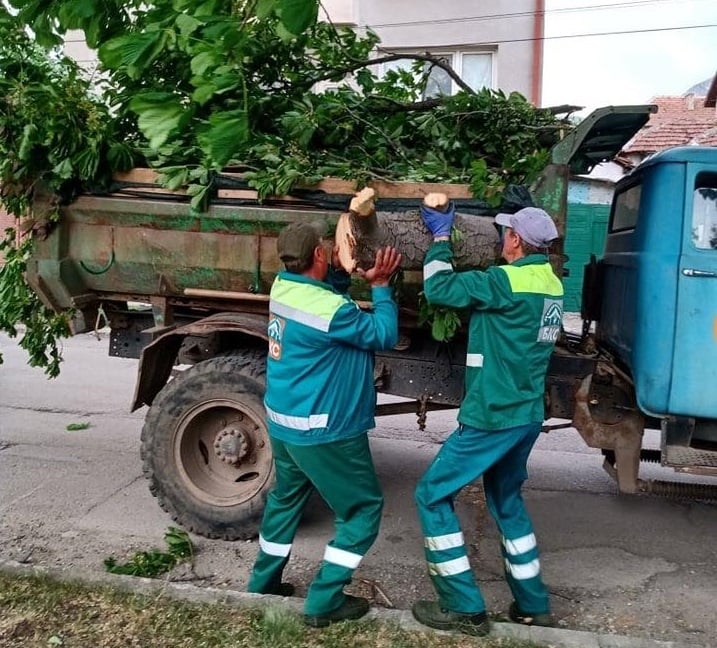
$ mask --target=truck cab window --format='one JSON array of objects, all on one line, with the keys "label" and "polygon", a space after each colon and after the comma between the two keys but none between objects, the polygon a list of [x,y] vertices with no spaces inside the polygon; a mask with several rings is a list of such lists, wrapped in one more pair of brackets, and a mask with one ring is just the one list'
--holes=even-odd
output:
[{"label": "truck cab window", "polygon": [[704,186],[696,188],[694,195],[692,223],[692,242],[699,249],[717,249],[717,178],[712,178],[712,186]]},{"label": "truck cab window", "polygon": [[610,226],[610,232],[618,232],[635,228],[638,218],[641,194],[641,184],[637,184],[628,188],[616,196],[614,200],[613,209]]}]

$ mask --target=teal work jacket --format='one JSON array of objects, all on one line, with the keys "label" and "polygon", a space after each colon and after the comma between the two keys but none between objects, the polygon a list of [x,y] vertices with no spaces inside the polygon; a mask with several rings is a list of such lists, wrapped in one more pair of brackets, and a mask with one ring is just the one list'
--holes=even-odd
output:
[{"label": "teal work jacket", "polygon": [[541,254],[529,255],[508,265],[490,267],[485,271],[455,272],[452,264],[453,252],[450,242],[434,242],[426,254],[423,271],[425,296],[430,304],[470,309],[470,315],[465,380],[465,394],[458,415],[459,422],[479,429],[499,430],[543,421],[545,380],[548,363],[561,328],[563,309],[563,286],[553,271],[546,256]]},{"label": "teal work jacket", "polygon": [[389,287],[372,287],[373,311],[364,311],[347,295],[334,290],[331,285],[298,274],[282,272],[276,277],[270,293],[269,344],[265,404],[270,435],[284,442],[299,445],[312,445],[332,442],[361,434],[373,428],[376,399],[373,374],[375,350],[390,349],[397,343],[398,333],[397,307]]}]

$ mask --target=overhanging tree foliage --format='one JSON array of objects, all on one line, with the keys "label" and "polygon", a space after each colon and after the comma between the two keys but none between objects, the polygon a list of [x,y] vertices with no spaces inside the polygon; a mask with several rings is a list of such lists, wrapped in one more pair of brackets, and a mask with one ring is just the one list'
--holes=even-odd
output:
[{"label": "overhanging tree foliage", "polygon": [[[102,187],[114,170],[143,165],[158,168],[168,188],[187,187],[196,209],[201,209],[212,190],[216,172],[229,166],[242,168],[261,197],[285,193],[296,183],[309,184],[327,175],[362,181],[373,178],[470,183],[475,195],[496,205],[507,183],[529,183],[543,167],[557,132],[554,116],[529,104],[521,95],[465,89],[452,97],[423,98],[429,69],[443,63],[423,54],[415,57],[414,73],[396,70],[378,77],[377,36],[369,31],[363,35],[316,20],[317,4],[314,0],[161,0],[154,2],[106,0],[11,1],[18,15],[0,8],[0,39],[4,42],[0,70],[4,92],[0,100],[0,182],[5,189],[4,203],[16,214],[24,217],[34,188],[40,181],[65,199],[89,187]],[[100,66],[93,84],[86,81],[73,63],[51,54],[69,29],[80,29],[99,56]],[[11,322],[0,312],[0,323],[6,331]],[[37,47],[27,40],[28,27],[35,36]]]}]

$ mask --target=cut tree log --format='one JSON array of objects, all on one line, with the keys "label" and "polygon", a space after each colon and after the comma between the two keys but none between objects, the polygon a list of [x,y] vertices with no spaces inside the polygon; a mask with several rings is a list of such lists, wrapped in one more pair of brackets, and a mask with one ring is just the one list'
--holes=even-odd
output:
[{"label": "cut tree log", "polygon": [[[348,272],[353,272],[356,268],[369,269],[373,264],[377,249],[390,245],[394,247],[402,254],[401,268],[405,270],[418,270],[422,268],[424,257],[433,240],[432,236],[423,223],[418,209],[398,212],[388,211],[376,211],[375,206],[376,195],[374,189],[366,188],[359,192],[351,201],[348,212],[341,214],[338,220],[334,239],[341,265]],[[454,228],[458,233],[454,237],[454,264],[457,269],[484,268],[494,264],[500,256],[498,231],[493,223],[493,218],[455,213]],[[445,194],[432,193],[425,196],[424,203],[437,209],[448,205],[449,199]]]},{"label": "cut tree log", "polygon": [[440,211],[445,212],[448,207],[450,203],[447,195],[442,193],[428,193],[423,200],[424,205],[431,208],[436,209]]}]

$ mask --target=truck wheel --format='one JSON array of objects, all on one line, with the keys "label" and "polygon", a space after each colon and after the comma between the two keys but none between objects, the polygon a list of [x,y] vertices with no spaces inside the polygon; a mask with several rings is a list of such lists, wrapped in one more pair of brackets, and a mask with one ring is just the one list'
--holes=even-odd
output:
[{"label": "truck wheel", "polygon": [[184,371],[166,385],[156,397],[146,417],[142,433],[141,451],[144,475],[150,480],[150,489],[164,509],[185,529],[206,537],[233,540],[254,537],[258,532],[266,496],[274,481],[272,453],[267,430],[263,400],[266,357],[263,351],[249,350],[240,354],[206,360]]}]

